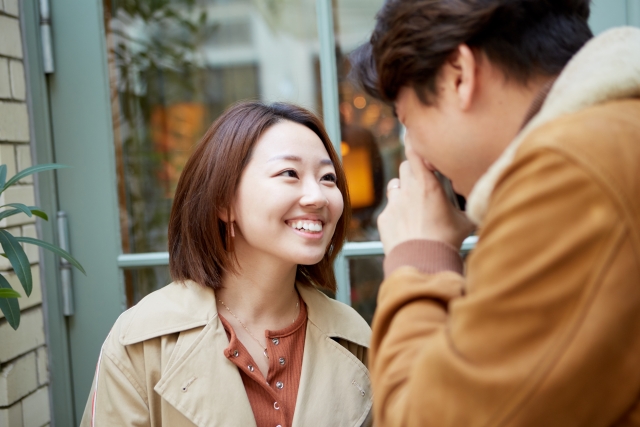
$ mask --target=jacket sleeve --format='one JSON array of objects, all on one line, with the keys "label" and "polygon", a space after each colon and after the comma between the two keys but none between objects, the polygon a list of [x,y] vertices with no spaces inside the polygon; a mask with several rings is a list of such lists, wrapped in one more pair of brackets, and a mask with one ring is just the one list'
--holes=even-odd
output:
[{"label": "jacket sleeve", "polygon": [[132,426],[139,427],[150,426],[150,419],[147,395],[138,378],[135,374],[135,370],[131,362],[126,348],[118,342],[116,331],[118,323],[116,325],[105,342],[101,351],[89,397],[80,426],[89,427]]},{"label": "jacket sleeve", "polygon": [[428,274],[408,265],[396,270],[381,284],[370,352],[372,382],[375,393],[374,407],[376,426],[523,426],[612,425],[635,401],[640,384],[637,366],[640,327],[638,271],[625,224],[612,200],[586,171],[559,153],[542,148],[519,156],[497,184],[478,244],[468,262],[466,277],[450,271]]}]

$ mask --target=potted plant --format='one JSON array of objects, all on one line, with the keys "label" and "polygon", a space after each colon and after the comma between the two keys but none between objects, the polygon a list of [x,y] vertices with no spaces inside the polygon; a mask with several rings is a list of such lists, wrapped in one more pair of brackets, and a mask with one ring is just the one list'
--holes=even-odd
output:
[{"label": "potted plant", "polygon": [[[27,296],[31,294],[33,284],[30,263],[21,243],[36,245],[55,253],[62,257],[86,275],[85,271],[81,264],[72,256],[68,252],[42,240],[28,237],[14,236],[5,229],[0,229],[0,244],[4,253],[0,254],[9,260]],[[7,279],[0,273],[0,309],[10,325],[15,331],[18,327],[20,322],[20,310],[18,300],[22,295],[13,289]],[[17,183],[26,176],[44,171],[67,167],[59,164],[46,164],[29,167],[18,173],[10,179],[6,180],[7,169],[6,165],[0,165],[0,195],[9,188]],[[35,216],[48,221],[47,214],[35,206],[29,206],[19,203],[10,203],[0,206],[0,221],[14,215],[24,214],[30,217]]]}]

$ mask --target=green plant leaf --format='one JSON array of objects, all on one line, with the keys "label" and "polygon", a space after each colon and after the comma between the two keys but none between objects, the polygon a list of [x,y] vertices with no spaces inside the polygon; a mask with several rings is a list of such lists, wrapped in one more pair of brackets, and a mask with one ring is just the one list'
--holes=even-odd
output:
[{"label": "green plant leaf", "polygon": [[1,220],[14,215],[23,212],[17,209],[9,209],[11,210],[6,210],[2,212],[0,212],[0,220]]},{"label": "green plant leaf", "polygon": [[0,298],[20,298],[21,296],[18,292],[12,289],[10,289],[0,288]]},{"label": "green plant leaf", "polygon": [[29,175],[45,171],[63,168],[67,168],[69,166],[58,164],[44,164],[42,165],[36,165],[23,170],[18,173],[6,182],[2,188],[2,192],[21,179]]},{"label": "green plant leaf", "polygon": [[48,216],[45,212],[41,210],[36,207],[29,207],[31,211],[32,214],[46,221],[48,221]]},{"label": "green plant leaf", "polygon": [[[11,327],[15,330],[17,329],[20,323],[20,310],[18,302],[17,297],[6,297],[0,296],[0,310],[4,315]],[[5,291],[11,291],[17,293],[13,290],[11,286],[7,280],[4,276],[0,275],[0,292]]]},{"label": "green plant leaf", "polygon": [[[47,221],[48,221],[48,217],[46,213],[42,211],[36,206],[30,206],[26,208],[30,211],[30,213]],[[8,217],[25,212],[18,209],[11,209],[0,212],[0,221]]]},{"label": "green plant leaf", "polygon": [[31,211],[26,205],[19,203],[12,203],[0,206],[0,208],[8,207],[12,207],[20,211],[30,217],[32,216],[32,212]]},{"label": "green plant leaf", "polygon": [[70,254],[66,251],[51,244],[41,240],[33,238],[27,237],[15,237],[15,241],[19,242],[36,245],[55,253],[68,261],[79,270],[86,275],[86,273],[82,265]]},{"label": "green plant leaf", "polygon": [[33,284],[30,265],[29,261],[23,249],[16,238],[6,230],[0,228],[0,243],[23,287],[27,296],[31,294]]},{"label": "green plant leaf", "polygon": [[4,187],[6,180],[7,170],[7,166],[3,164],[4,165],[0,165],[0,187]]}]

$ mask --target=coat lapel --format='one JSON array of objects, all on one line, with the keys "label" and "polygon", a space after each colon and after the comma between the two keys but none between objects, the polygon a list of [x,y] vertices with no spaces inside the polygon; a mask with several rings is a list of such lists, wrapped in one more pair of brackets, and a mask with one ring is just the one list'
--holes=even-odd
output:
[{"label": "coat lapel", "polygon": [[[303,427],[316,425],[339,426],[360,426],[368,417],[372,404],[372,394],[368,370],[360,360],[338,342],[337,339],[344,339],[368,347],[368,327],[362,318],[356,314],[353,317],[350,313],[351,308],[342,307],[337,311],[335,304],[340,304],[329,299],[318,291],[304,286],[297,287],[308,308],[308,318],[301,376],[292,427]],[[360,320],[364,325],[357,327]]]},{"label": "coat lapel", "polygon": [[164,399],[198,427],[230,426],[234,425],[252,427],[257,425],[237,367],[224,356],[223,349],[227,347],[229,342],[223,327],[217,316],[205,326],[200,335],[182,355],[174,362],[168,368],[154,389]]}]

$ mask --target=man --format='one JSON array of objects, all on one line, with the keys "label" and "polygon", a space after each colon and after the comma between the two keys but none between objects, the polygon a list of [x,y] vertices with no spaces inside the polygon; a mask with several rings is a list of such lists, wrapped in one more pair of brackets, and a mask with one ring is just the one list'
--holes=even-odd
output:
[{"label": "man", "polygon": [[[385,251],[385,280],[380,289],[370,356],[376,426],[640,426],[640,149],[640,29],[617,28],[589,41],[589,0],[388,0],[379,14],[370,43],[362,47],[353,58],[355,73],[369,92],[394,105],[398,117],[407,129],[407,161],[400,167],[400,178],[388,183],[388,205],[377,221]],[[451,206],[432,172],[438,171],[450,178],[455,190],[467,198],[467,218]],[[458,253],[462,240],[476,225],[480,238],[464,269]]]}]

